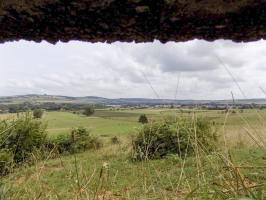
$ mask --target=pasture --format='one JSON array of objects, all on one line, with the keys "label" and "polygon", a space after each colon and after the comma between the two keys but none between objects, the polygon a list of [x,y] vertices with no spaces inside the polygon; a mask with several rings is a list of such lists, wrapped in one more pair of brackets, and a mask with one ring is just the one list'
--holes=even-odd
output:
[{"label": "pasture", "polygon": [[[265,126],[266,112],[262,110],[249,110],[230,112],[225,112],[218,110],[190,110],[168,109],[135,109],[113,110],[104,109],[96,110],[95,114],[89,117],[69,112],[46,112],[42,120],[46,123],[49,137],[54,137],[61,134],[69,134],[72,128],[81,126],[89,129],[92,135],[99,137],[104,144],[103,148],[73,155],[65,155],[58,158],[38,161],[32,166],[22,166],[3,179],[2,193],[6,195],[6,199],[116,199],[183,199],[186,195],[187,199],[207,199],[211,197],[215,199],[225,199],[253,194],[254,199],[263,199],[265,194],[266,172],[266,149],[262,147],[265,143]],[[218,129],[220,149],[211,155],[205,155],[204,151],[200,152],[198,156],[194,157],[181,158],[175,155],[169,155],[165,159],[142,162],[134,162],[130,160],[131,148],[131,139],[143,125],[137,122],[140,114],[146,114],[150,122],[170,118],[194,118],[202,116],[207,118]],[[113,144],[110,139],[115,136],[119,138],[120,144]],[[7,115],[0,116],[2,119],[12,117]],[[220,194],[215,197],[216,192]]]},{"label": "pasture", "polygon": [[93,135],[102,137],[115,136],[130,136],[135,134],[137,129],[142,125],[137,122],[140,114],[146,114],[150,122],[163,119],[170,117],[175,118],[182,118],[205,117],[211,122],[213,122],[217,128],[220,136],[226,139],[227,143],[234,146],[237,143],[242,142],[248,144],[252,144],[252,138],[250,138],[250,133],[261,139],[266,137],[265,129],[266,111],[262,110],[247,110],[228,113],[218,110],[189,110],[167,109],[138,109],[110,110],[105,109],[101,110],[97,110],[93,116],[89,117],[80,114],[76,114],[68,112],[46,112],[43,120],[48,123],[48,133],[50,137],[60,134],[69,133],[73,127],[85,127],[89,129]]}]

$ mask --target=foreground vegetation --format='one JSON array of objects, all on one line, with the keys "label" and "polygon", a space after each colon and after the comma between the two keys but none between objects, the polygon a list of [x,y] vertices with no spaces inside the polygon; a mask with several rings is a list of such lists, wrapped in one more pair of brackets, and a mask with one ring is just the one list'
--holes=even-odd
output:
[{"label": "foreground vegetation", "polygon": [[[96,137],[101,144],[98,148],[88,148],[89,150],[71,153],[76,148],[72,146],[68,152],[61,153],[52,148],[44,155],[37,151],[33,152],[29,161],[14,169],[12,173],[2,178],[2,183],[0,193],[0,198],[5,199],[186,199],[236,199],[245,197],[251,199],[266,199],[266,151],[265,146],[264,123],[265,115],[264,111],[249,110],[230,112],[214,111],[150,109],[152,110],[96,110],[94,114],[89,117],[68,112],[46,112],[41,121],[47,124],[47,139],[56,140],[61,137],[70,137],[73,131],[84,133],[89,131],[89,137]],[[160,130],[164,130],[161,125],[165,125],[170,134],[170,139],[175,139],[175,131],[183,129],[189,131],[194,138],[190,140],[192,146],[187,149],[193,152],[180,155],[174,151],[168,151],[161,156],[155,156],[153,160],[147,159],[135,160],[134,141],[141,141],[143,134],[152,128],[154,132],[149,131],[149,137],[152,132],[158,139],[151,141],[162,141]],[[203,145],[195,136],[200,133],[202,126],[205,133],[217,133],[217,141],[211,139],[215,144],[215,148],[208,142]],[[139,116],[144,113],[148,116],[149,124],[145,125],[138,123]],[[184,120],[190,124],[173,126]],[[205,119],[202,124],[197,125],[198,119]],[[73,128],[81,126],[85,128],[80,130]],[[15,118],[15,116],[6,116],[3,118]],[[144,145],[145,149],[150,148]],[[152,126],[153,123],[158,125]]]}]

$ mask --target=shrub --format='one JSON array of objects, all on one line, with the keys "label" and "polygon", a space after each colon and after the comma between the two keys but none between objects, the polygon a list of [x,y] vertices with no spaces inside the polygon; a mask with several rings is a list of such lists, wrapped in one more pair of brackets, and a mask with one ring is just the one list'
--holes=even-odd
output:
[{"label": "shrub", "polygon": [[145,114],[141,114],[143,115],[140,115],[138,122],[142,123],[143,124],[148,123],[148,119]]},{"label": "shrub", "polygon": [[111,143],[114,144],[120,144],[120,141],[118,137],[116,136],[115,136],[111,138]]},{"label": "shrub", "polygon": [[44,113],[45,112],[41,109],[35,109],[33,112],[33,117],[37,119],[43,118],[42,117]]},{"label": "shrub", "polygon": [[133,158],[137,160],[157,159],[165,156],[168,154],[177,154],[180,156],[184,156],[185,154],[192,155],[194,154],[195,145],[204,146],[205,151],[209,152],[215,149],[217,140],[216,131],[213,130],[211,124],[207,121],[201,118],[196,121],[183,120],[179,120],[175,123],[170,124],[165,122],[160,123],[148,124],[141,128],[137,136],[133,141]]},{"label": "shrub", "polygon": [[39,121],[34,120],[28,113],[24,116],[20,117],[16,120],[11,122],[2,122],[0,128],[0,132],[3,132],[0,136],[0,149],[5,149],[13,153],[13,158],[15,163],[19,163],[22,162],[29,157],[33,150],[37,148],[41,148],[46,142],[46,125]]},{"label": "shrub", "polygon": [[165,124],[162,124],[157,123],[153,124],[145,125],[140,131],[137,137],[133,142],[133,146],[134,158],[139,159],[137,160],[150,159],[154,159],[162,157],[169,153],[177,152],[177,139],[175,135],[174,131],[169,125]]},{"label": "shrub", "polygon": [[57,139],[52,140],[48,145],[48,146],[50,149],[57,148],[58,152],[61,154],[65,152],[70,152],[71,148],[72,141],[71,140],[70,136],[68,135],[59,135],[55,138]]},{"label": "shrub", "polygon": [[236,114],[237,113],[236,110],[232,110],[231,112],[232,114]]},{"label": "shrub", "polygon": [[57,138],[50,142],[49,146],[52,148],[55,146],[60,154],[65,153],[71,153],[82,152],[86,150],[94,148],[94,149],[98,149],[102,146],[100,141],[96,138],[91,137],[89,131],[85,128],[80,127],[80,128],[73,129],[70,134],[63,135],[59,135]]},{"label": "shrub", "polygon": [[83,112],[83,114],[87,116],[92,116],[90,115],[94,114],[94,108],[91,106],[87,107],[86,107]]},{"label": "shrub", "polygon": [[75,128],[77,129],[73,129],[71,133],[71,151],[74,152],[81,152],[86,150],[92,148],[91,143],[92,139],[90,135],[88,130],[85,128]]}]

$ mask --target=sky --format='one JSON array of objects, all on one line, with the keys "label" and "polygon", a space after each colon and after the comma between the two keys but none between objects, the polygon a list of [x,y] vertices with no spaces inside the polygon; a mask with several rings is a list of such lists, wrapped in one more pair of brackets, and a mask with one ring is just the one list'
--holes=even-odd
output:
[{"label": "sky", "polygon": [[200,40],[179,43],[171,42],[163,44],[158,41],[151,43],[125,43],[117,42],[112,44],[80,42],[75,41],[53,45],[46,42],[39,43],[22,41],[0,44],[0,96],[32,94],[64,95],[71,96],[97,96],[109,98],[157,98],[180,99],[231,99],[233,94],[235,98],[266,98],[266,41],[261,41],[246,43],[235,43],[230,41],[220,40],[213,42],[208,42]]}]

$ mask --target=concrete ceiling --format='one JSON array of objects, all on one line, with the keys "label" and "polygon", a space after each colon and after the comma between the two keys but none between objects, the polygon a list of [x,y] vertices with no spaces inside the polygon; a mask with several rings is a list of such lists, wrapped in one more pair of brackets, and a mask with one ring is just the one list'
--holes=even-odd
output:
[{"label": "concrete ceiling", "polygon": [[162,42],[173,41],[188,41],[196,38],[211,41],[218,39],[229,39],[238,42],[245,41],[243,42],[253,41],[266,38],[266,0],[5,0],[0,2],[0,43],[23,39],[38,42],[45,40],[53,44],[59,41],[66,42],[72,40],[76,40],[92,42],[109,42],[122,41],[129,42],[133,41],[138,42],[148,42],[156,39]]}]

